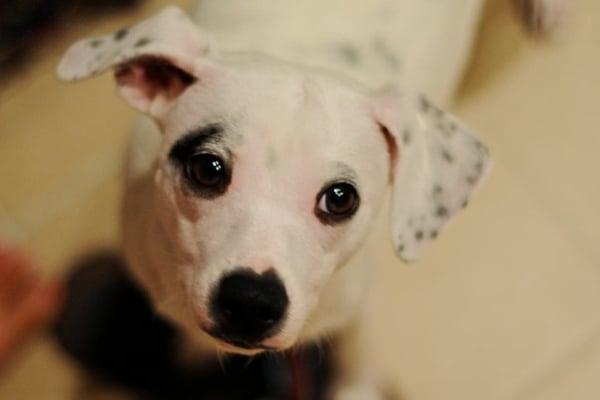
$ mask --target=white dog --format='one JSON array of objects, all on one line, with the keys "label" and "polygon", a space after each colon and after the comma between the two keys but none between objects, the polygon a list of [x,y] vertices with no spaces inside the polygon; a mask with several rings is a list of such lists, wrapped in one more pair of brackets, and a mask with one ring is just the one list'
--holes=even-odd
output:
[{"label": "white dog", "polygon": [[[483,0],[365,0],[203,0],[196,13],[196,22],[210,34],[198,28],[180,9],[170,7],[144,22],[111,35],[79,41],[68,51],[59,67],[60,78],[74,82],[113,68],[119,93],[128,103],[151,118],[135,131],[130,153],[124,219],[124,247],[133,276],[149,294],[159,312],[177,324],[198,353],[211,358],[219,350],[250,355],[267,350],[279,351],[335,333],[348,349],[356,349],[357,317],[369,261],[357,256],[391,186],[391,228],[393,244],[400,259],[414,260],[424,245],[436,238],[448,221],[464,207],[489,166],[488,151],[462,123],[410,88],[417,87],[444,104],[450,97],[465,65]],[[331,398],[366,400],[381,398],[375,382],[354,353],[347,354]],[[553,23],[564,1],[556,0],[522,2],[528,18],[538,27]]]}]

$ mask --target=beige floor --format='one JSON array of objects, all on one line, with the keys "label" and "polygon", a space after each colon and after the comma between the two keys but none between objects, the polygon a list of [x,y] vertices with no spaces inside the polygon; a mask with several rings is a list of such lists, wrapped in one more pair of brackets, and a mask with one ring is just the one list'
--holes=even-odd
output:
[{"label": "beige floor", "polygon": [[[496,162],[495,170],[472,206],[417,266],[402,266],[385,253],[377,276],[382,289],[373,303],[381,310],[372,316],[374,331],[373,357],[379,359],[409,400],[445,399],[584,400],[600,398],[600,248],[596,242],[600,237],[600,159],[597,154],[600,147],[600,74],[600,1],[581,0],[567,29],[550,42],[537,43],[526,40],[510,16],[504,1],[494,1],[487,11],[472,67],[463,86],[456,111],[478,130],[491,146]],[[67,88],[55,81],[52,70],[62,50],[75,38],[91,32],[102,32],[124,24],[160,6],[160,0],[152,0],[141,10],[103,22],[83,21],[25,72],[25,77],[0,88],[0,237],[22,244],[52,273],[60,272],[69,258],[93,246],[115,244],[118,230],[119,163],[132,113],[116,100],[108,77]],[[77,381],[76,369],[60,356],[47,341],[41,338],[27,349],[9,374],[0,379],[0,399],[63,399],[71,397]]]}]

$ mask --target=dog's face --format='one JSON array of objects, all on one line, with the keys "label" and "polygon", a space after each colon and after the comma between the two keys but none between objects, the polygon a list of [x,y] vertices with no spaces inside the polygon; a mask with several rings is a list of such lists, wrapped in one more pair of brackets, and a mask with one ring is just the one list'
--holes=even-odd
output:
[{"label": "dog's face", "polygon": [[58,72],[67,79],[83,78],[113,66],[120,92],[129,103],[157,120],[163,135],[162,148],[155,167],[153,205],[156,233],[152,236],[166,251],[158,270],[149,271],[145,283],[160,310],[189,329],[211,336],[225,350],[244,353],[288,348],[300,338],[317,309],[322,292],[336,273],[359,247],[380,207],[390,182],[393,187],[392,235],[399,256],[412,260],[422,244],[436,237],[440,228],[467,202],[469,194],[487,167],[487,151],[469,135],[463,125],[421,97],[395,93],[373,95],[324,73],[253,56],[218,57],[209,43],[179,10],[171,8],[129,30],[76,44],[65,57]]},{"label": "dog's face", "polygon": [[288,69],[271,68],[263,61],[216,66],[209,77],[187,89],[163,121],[165,139],[156,178],[162,225],[179,258],[168,269],[183,269],[186,277],[182,281],[200,326],[212,335],[243,347],[283,348],[294,343],[318,301],[320,292],[332,273],[358,246],[384,195],[390,174],[385,139],[369,113],[366,98],[340,85]]}]

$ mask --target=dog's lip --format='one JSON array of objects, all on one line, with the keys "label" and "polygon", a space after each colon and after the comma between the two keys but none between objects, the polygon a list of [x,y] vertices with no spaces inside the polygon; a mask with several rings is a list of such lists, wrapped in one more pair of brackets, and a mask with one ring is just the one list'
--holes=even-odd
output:
[{"label": "dog's lip", "polygon": [[224,343],[227,347],[231,347],[234,349],[240,349],[248,351],[276,351],[276,348],[259,343],[253,343],[241,340],[230,338],[208,329],[203,328],[204,331],[211,337],[219,342]]}]

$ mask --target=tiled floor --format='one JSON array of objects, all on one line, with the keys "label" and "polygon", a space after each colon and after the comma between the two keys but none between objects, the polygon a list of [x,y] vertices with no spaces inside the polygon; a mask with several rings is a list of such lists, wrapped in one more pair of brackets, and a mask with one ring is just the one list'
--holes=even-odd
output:
[{"label": "tiled floor", "polygon": [[[378,283],[380,288],[373,304],[380,310],[370,318],[374,327],[373,355],[402,389],[408,399],[586,400],[600,398],[600,247],[596,242],[600,237],[600,161],[598,157],[600,116],[600,3],[594,0],[581,0],[568,27],[552,41],[540,43],[525,40],[512,19],[504,1],[494,1],[488,9],[472,67],[462,88],[457,110],[490,143],[496,162],[495,170],[472,206],[417,266],[402,266],[388,253],[379,256]],[[119,159],[133,114],[115,99],[107,77],[67,88],[54,80],[53,69],[62,49],[74,38],[89,33],[109,30],[160,6],[161,1],[154,0],[135,13],[77,27],[27,71],[27,77],[0,90],[0,236],[22,243],[52,274],[61,270],[69,258],[91,246],[116,243],[118,229]],[[0,379],[0,399],[68,399],[76,381],[73,368],[43,339],[33,344],[8,375]]]}]

